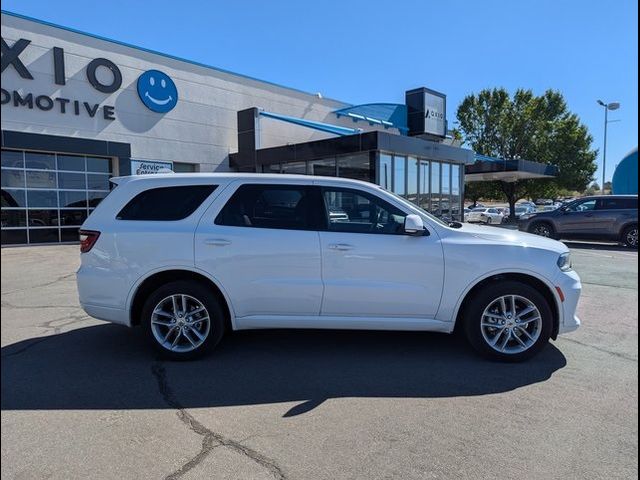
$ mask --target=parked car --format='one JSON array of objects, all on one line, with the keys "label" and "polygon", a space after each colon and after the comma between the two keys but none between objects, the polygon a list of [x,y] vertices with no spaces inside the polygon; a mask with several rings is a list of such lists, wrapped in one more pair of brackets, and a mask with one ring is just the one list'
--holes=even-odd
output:
[{"label": "parked car", "polygon": [[526,201],[522,201],[516,204],[517,207],[524,207],[528,208],[532,211],[536,211],[537,210],[537,206],[534,202]]},{"label": "parked car", "polygon": [[502,224],[504,216],[495,208],[475,208],[469,213],[467,223]]},{"label": "parked car", "polygon": [[128,326],[141,325],[150,342],[165,356],[174,359],[190,359],[214,348],[226,331],[269,328],[309,328],[391,330],[418,330],[451,333],[458,324],[475,350],[490,357],[513,362],[530,358],[559,334],[577,329],[580,323],[575,313],[581,287],[579,277],[571,268],[569,250],[563,243],[522,233],[478,226],[446,223],[376,185],[352,180],[297,175],[205,174],[168,174],[114,178],[115,187],[83,224],[81,232],[81,266],[76,275],[81,306],[90,316]]},{"label": "parked car", "polygon": [[525,215],[533,213],[533,211],[530,207],[526,206],[522,206],[518,205],[515,209],[515,214],[518,219],[523,215]]},{"label": "parked car", "polygon": [[536,199],[534,203],[536,204],[534,205],[541,206],[551,205],[554,203],[552,199],[546,199],[540,198],[542,199]]},{"label": "parked car", "polygon": [[472,210],[468,208],[464,208],[463,213],[463,220],[464,222],[468,222],[468,217],[471,211]]},{"label": "parked car", "polygon": [[551,211],[521,216],[518,229],[554,239],[614,240],[632,248],[638,248],[638,196],[605,195],[585,197]]}]

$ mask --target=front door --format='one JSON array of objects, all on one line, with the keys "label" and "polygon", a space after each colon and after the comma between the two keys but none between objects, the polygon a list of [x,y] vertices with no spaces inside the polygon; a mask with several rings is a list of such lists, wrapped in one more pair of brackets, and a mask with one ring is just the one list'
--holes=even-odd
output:
[{"label": "front door", "polygon": [[231,194],[226,192],[210,207],[201,220],[195,235],[195,266],[205,270],[220,282],[228,295],[237,318],[258,315],[284,315],[315,316],[319,315],[322,296],[321,268],[319,238],[314,220],[317,216],[317,209],[312,207],[314,197],[312,187],[301,184],[245,184],[240,186]]},{"label": "front door", "polygon": [[442,294],[444,272],[443,251],[436,233],[432,232],[423,236],[411,236],[404,234],[404,220],[406,213],[377,196],[363,191],[345,188],[321,187],[326,214],[326,229],[320,232],[324,293],[321,314],[328,316],[353,316],[435,318]]},{"label": "front door", "polygon": [[558,233],[575,236],[592,235],[596,235],[602,232],[604,227],[602,220],[596,214],[596,210],[597,200],[592,198],[574,202],[566,207],[557,221],[558,225]]}]

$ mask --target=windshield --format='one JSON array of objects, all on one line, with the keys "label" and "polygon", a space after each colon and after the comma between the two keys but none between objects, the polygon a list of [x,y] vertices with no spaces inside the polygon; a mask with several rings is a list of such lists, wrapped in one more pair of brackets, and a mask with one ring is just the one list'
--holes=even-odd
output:
[{"label": "windshield", "polygon": [[379,186],[380,189],[392,195],[404,205],[418,214],[427,216],[430,219],[436,222],[441,225],[449,227],[449,223],[446,222],[421,208],[399,195],[384,188]]}]

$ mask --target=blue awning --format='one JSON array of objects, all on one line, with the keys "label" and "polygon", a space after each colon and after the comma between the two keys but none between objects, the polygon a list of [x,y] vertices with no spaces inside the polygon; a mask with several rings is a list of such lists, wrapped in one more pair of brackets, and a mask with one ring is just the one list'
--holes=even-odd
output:
[{"label": "blue awning", "polygon": [[407,108],[405,104],[383,103],[369,103],[340,109],[333,112],[338,118],[343,116],[352,118],[354,122],[363,121],[367,122],[371,125],[380,125],[386,128],[396,128],[403,134],[408,133],[407,116]]}]

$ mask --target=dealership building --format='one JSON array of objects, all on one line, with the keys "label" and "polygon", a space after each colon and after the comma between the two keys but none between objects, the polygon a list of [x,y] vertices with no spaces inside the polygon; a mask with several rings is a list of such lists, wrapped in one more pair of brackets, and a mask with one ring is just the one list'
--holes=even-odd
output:
[{"label": "dealership building", "polygon": [[472,151],[458,146],[447,135],[446,96],[426,88],[415,88],[405,92],[405,103],[374,103],[354,105],[116,41],[4,11],[2,15],[1,133],[2,143],[2,245],[40,244],[77,241],[79,225],[110,190],[110,176],[156,173],[166,167],[176,172],[263,172],[339,176],[375,182],[407,198],[435,214],[456,219],[461,218],[465,167],[476,162]]}]

